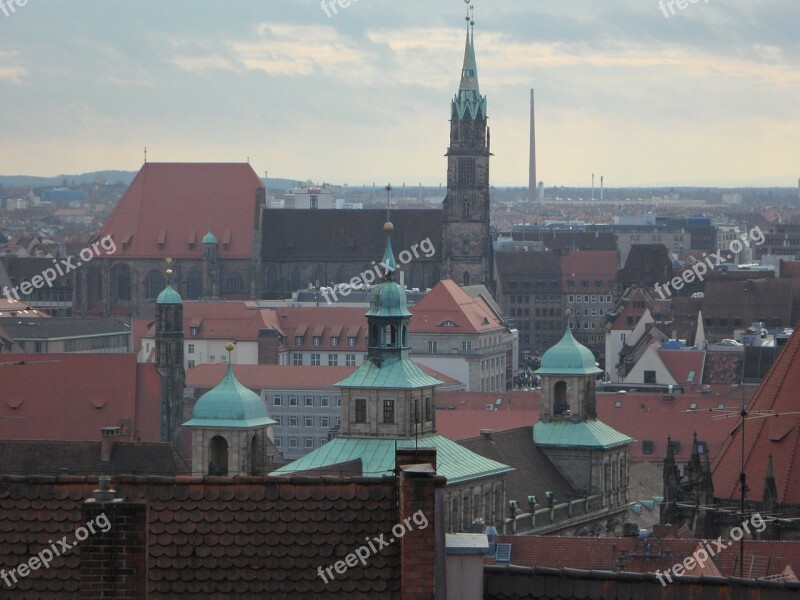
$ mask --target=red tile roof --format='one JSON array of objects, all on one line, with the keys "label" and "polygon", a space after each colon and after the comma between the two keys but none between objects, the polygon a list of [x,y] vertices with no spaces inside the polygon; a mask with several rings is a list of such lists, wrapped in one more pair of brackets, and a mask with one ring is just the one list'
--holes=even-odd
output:
[{"label": "red tile roof", "polygon": [[[574,251],[561,257],[561,266],[563,285],[563,289],[567,289],[567,280],[580,280],[584,278],[603,279],[603,288],[607,289],[607,282],[617,279],[620,262],[620,255],[618,250],[590,250],[586,251]],[[591,287],[595,288],[593,282]]]},{"label": "red tile roof", "polygon": [[[259,330],[277,327],[278,321],[275,311],[271,309],[256,310],[249,308],[248,303],[241,301],[214,301],[210,302],[196,301],[185,301],[183,305],[184,319],[183,323],[185,339],[197,338],[204,339],[226,339],[240,341],[257,341]],[[152,339],[155,335],[155,321],[150,320],[145,336]],[[192,327],[198,327],[198,335],[192,335]]]},{"label": "red tile roof", "polygon": [[501,411],[473,410],[440,410],[436,413],[436,424],[437,432],[452,440],[457,441],[478,436],[485,430],[496,432],[505,431],[525,426],[532,426],[539,420],[539,411],[525,410]]},{"label": "red tile roof", "polygon": [[[352,347],[351,352],[365,352],[367,348],[366,336],[367,332],[364,307],[330,306],[321,306],[317,307],[288,307],[275,309],[280,330],[286,335],[290,350],[324,351],[344,351],[348,349],[348,337],[356,337],[356,346]],[[339,333],[338,346],[331,346],[331,338],[335,332]],[[320,336],[320,346],[313,346],[313,336]],[[302,345],[295,344],[295,336],[304,337]]]},{"label": "red tile roof", "polygon": [[[679,385],[694,386],[699,386],[702,381],[702,377],[705,355],[705,351],[679,350],[658,350],[657,353],[664,365],[675,380]],[[691,374],[692,380],[688,381]]]},{"label": "red tile roof", "polygon": [[0,357],[0,375],[3,385],[3,392],[0,401],[0,439],[21,440],[45,439],[50,440],[99,440],[101,427],[114,426],[124,419],[131,419],[141,441],[160,442],[160,396],[159,377],[153,364],[137,364],[135,354],[77,354],[5,354]]},{"label": "red tile roof", "polygon": [[[747,407],[752,418],[746,420],[744,427],[745,451],[745,470],[751,498],[761,498],[769,455],[773,457],[774,474],[778,493],[777,503],[800,504],[800,417],[800,334],[800,328],[795,328],[795,332],[788,341]],[[729,438],[713,462],[713,482],[716,497],[735,499],[740,497],[738,479],[741,469],[742,427],[735,427],[741,418],[737,417],[722,421],[735,431]]]},{"label": "red tile roof", "polygon": [[[112,235],[117,247],[114,258],[200,258],[202,254],[201,238],[208,231],[209,223],[219,242],[218,253],[219,258],[252,258],[253,228],[257,190],[264,186],[249,164],[241,163],[145,163],[109,217],[99,236]],[[227,231],[231,231],[230,244],[226,249],[223,243]],[[165,242],[163,248],[158,247],[160,238]],[[191,248],[188,242],[191,239],[197,240]]]},{"label": "red tile roof", "polygon": [[[432,290],[413,307],[410,327],[412,333],[451,333],[456,334],[501,331],[505,328],[500,319],[482,297],[472,298],[453,281],[448,278],[436,284]],[[448,321],[453,323],[453,326],[443,326]]]}]

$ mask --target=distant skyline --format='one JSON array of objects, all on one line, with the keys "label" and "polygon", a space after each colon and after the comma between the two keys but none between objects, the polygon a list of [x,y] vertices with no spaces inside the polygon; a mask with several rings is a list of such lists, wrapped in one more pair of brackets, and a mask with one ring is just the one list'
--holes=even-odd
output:
[{"label": "distant skyline", "polygon": [[[110,169],[138,170],[145,145],[153,162],[250,162],[259,175],[357,185],[376,183],[444,185],[450,101],[458,86],[464,45],[465,3],[459,0],[413,1],[355,0],[332,15],[316,0],[187,0],[122,2],[105,0],[31,0],[8,15],[0,14],[0,174],[50,176]],[[590,186],[592,172],[608,186],[796,186],[800,170],[800,4],[774,0],[714,0],[695,2],[667,17],[657,0],[573,1],[566,5],[544,0],[475,0],[475,40],[481,92],[487,96],[492,145],[491,182],[497,186],[527,186],[530,87],[536,89],[537,171],[546,186]]]}]

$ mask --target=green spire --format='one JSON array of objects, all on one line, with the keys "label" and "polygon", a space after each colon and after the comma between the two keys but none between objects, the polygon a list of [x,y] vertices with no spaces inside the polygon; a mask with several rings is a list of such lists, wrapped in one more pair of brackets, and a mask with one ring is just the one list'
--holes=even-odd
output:
[{"label": "green spire", "polygon": [[535,373],[542,375],[568,375],[572,374],[577,375],[597,374],[602,372],[596,365],[594,356],[588,348],[578,342],[573,336],[568,325],[564,336],[557,344],[546,351],[542,357],[540,367]]},{"label": "green spire", "polygon": [[474,34],[471,36],[468,28],[466,37],[464,59],[459,90],[453,101],[452,106],[454,112],[460,120],[467,114],[474,120],[480,115],[485,119],[487,115],[486,98],[480,95],[477,67],[474,45]]},{"label": "green spire", "polygon": [[387,234],[386,248],[383,256],[382,263],[383,267],[386,271],[384,278],[385,281],[393,281],[393,273],[397,266],[396,260],[395,260],[391,243],[391,231],[393,230],[393,226],[391,222],[387,222],[384,226],[384,230]]}]

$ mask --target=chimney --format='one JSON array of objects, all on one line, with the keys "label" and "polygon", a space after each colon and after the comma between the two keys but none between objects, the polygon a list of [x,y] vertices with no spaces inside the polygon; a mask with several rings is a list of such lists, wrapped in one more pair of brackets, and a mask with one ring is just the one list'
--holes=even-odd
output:
[{"label": "chimney", "polygon": [[396,456],[398,496],[398,523],[410,522],[410,527],[400,539],[401,571],[401,582],[400,599],[405,600],[429,600],[435,597],[446,597],[446,576],[441,567],[446,558],[444,543],[439,537],[444,537],[443,496],[446,479],[436,474],[436,448],[426,448],[415,451],[418,462],[414,462],[415,449],[398,449]]},{"label": "chimney", "polygon": [[105,427],[101,428],[101,462],[109,462],[111,458],[112,449],[115,442],[119,436],[121,429],[118,425],[114,427]]}]

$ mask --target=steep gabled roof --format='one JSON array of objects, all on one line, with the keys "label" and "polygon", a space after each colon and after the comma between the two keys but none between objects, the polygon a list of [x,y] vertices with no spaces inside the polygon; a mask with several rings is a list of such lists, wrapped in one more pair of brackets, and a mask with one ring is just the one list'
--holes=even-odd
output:
[{"label": "steep gabled roof", "polygon": [[117,246],[114,258],[201,258],[203,250],[200,238],[211,227],[221,238],[229,240],[229,244],[221,244],[218,248],[219,258],[251,258],[257,192],[264,188],[262,183],[250,165],[245,163],[145,163],[106,222],[98,237],[111,236]]},{"label": "steep gabled roof", "polygon": [[[747,419],[744,426],[744,447],[745,469],[750,498],[761,498],[769,458],[772,454],[779,503],[800,504],[800,414],[790,414],[800,412],[800,328],[796,328],[755,395],[747,405],[747,410],[752,418]],[[728,439],[713,463],[713,477],[715,496],[728,499],[740,498],[738,479],[741,468],[742,439],[743,429],[740,425]],[[734,426],[736,422],[732,419],[730,423]]]},{"label": "steep gabled roof", "polygon": [[[461,334],[503,330],[504,326],[498,316],[481,296],[472,298],[451,279],[445,279],[436,284],[432,290],[413,307],[410,329],[412,333],[446,333]],[[444,325],[449,322],[453,325]]]}]

